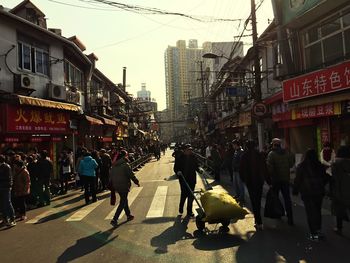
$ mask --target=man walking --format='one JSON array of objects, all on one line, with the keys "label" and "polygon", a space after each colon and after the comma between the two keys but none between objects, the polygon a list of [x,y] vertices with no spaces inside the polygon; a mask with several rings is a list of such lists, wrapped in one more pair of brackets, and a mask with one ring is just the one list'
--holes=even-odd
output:
[{"label": "man walking", "polygon": [[271,152],[267,155],[267,165],[269,176],[269,180],[271,180],[272,186],[272,190],[277,197],[281,191],[284,200],[285,206],[286,211],[288,219],[288,224],[292,226],[294,224],[291,199],[290,192],[290,169],[294,164],[294,157],[284,149],[282,148],[281,144],[281,140],[278,138],[274,138],[272,141],[272,148]]},{"label": "man walking", "polygon": [[262,154],[256,149],[256,145],[254,141],[248,140],[246,144],[246,151],[242,154],[239,167],[239,174],[242,180],[246,185],[248,190],[251,203],[255,220],[255,227],[258,231],[263,229],[261,214],[261,202],[263,189],[263,185],[265,180],[266,174],[266,165],[265,160]]},{"label": "man walking", "polygon": [[102,187],[102,191],[106,190],[107,188],[108,183],[109,179],[109,172],[112,165],[112,161],[110,156],[106,151],[105,149],[101,149],[100,152],[101,163],[100,172]]},{"label": "man walking", "polygon": [[49,205],[50,203],[50,179],[52,175],[53,171],[53,166],[52,161],[48,159],[48,155],[47,151],[43,150],[40,155],[40,158],[37,163],[37,167],[39,174],[38,178],[39,192],[39,206]]},{"label": "man walking", "polygon": [[198,161],[194,154],[193,154],[191,145],[187,144],[184,148],[184,154],[178,157],[175,163],[174,168],[175,173],[179,175],[179,180],[181,192],[179,207],[179,214],[183,214],[183,210],[184,204],[187,198],[187,217],[193,217],[194,215],[192,211],[192,205],[194,200],[193,195],[191,191],[193,192],[196,184],[196,172],[199,172],[199,168]]},{"label": "man walking", "polygon": [[120,199],[119,205],[111,222],[112,227],[118,227],[118,219],[122,211],[124,210],[128,221],[134,220],[134,216],[131,214],[128,203],[128,194],[130,190],[131,184],[131,179],[136,185],[140,186],[138,179],[135,176],[130,166],[127,162],[125,158],[127,157],[127,152],[123,149],[119,154],[116,161],[113,165],[110,172],[110,182],[112,187],[114,191],[118,192]]},{"label": "man walking", "polygon": [[240,203],[244,203],[245,199],[245,187],[243,182],[242,182],[239,169],[240,167],[241,158],[244,152],[238,140],[234,140],[232,144],[233,144],[234,151],[232,163],[233,170],[234,184],[236,196],[235,197]]},{"label": "man walking", "polygon": [[4,221],[8,227],[12,227],[16,225],[15,220],[15,214],[13,206],[11,200],[11,189],[13,185],[13,181],[11,169],[10,165],[8,165],[5,161],[6,159],[4,155],[0,155],[0,200],[2,200],[2,208]]}]

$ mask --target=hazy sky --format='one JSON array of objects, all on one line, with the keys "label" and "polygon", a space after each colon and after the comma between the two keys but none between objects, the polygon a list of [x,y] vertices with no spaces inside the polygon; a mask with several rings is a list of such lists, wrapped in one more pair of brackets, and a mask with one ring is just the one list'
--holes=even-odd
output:
[{"label": "hazy sky", "polygon": [[[125,0],[113,1],[134,6],[151,7],[166,11],[181,13],[208,21],[211,18],[242,19],[242,21],[230,22],[225,21],[215,22],[200,22],[180,16],[166,15],[151,15],[125,11],[117,8],[102,4],[98,4],[93,0],[31,0],[34,4],[46,14],[48,27],[62,29],[63,36],[68,37],[75,35],[87,46],[86,54],[93,52],[98,56],[97,68],[115,83],[122,83],[122,68],[127,66],[127,82],[130,86],[126,90],[135,95],[137,91],[141,89],[141,83],[146,83],[147,90],[151,90],[151,95],[158,103],[158,109],[162,110],[166,107],[165,96],[164,52],[168,46],[175,46],[177,40],[197,39],[200,46],[206,41],[235,41],[235,36],[239,35],[250,12],[250,0]],[[257,11],[258,25],[259,34],[267,27],[268,23],[273,17],[271,0],[262,0],[262,5]],[[3,6],[11,8],[22,2],[19,0],[0,0]],[[251,36],[242,39],[246,51],[251,43]],[[261,0],[256,0],[258,6]],[[244,33],[250,34],[251,30]]]}]

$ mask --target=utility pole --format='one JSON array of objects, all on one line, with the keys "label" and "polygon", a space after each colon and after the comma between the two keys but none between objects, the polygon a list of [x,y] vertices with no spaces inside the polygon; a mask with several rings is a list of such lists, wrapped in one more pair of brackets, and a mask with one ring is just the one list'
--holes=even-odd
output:
[{"label": "utility pole", "polygon": [[251,0],[251,9],[252,29],[253,44],[254,54],[254,69],[255,79],[254,98],[255,102],[260,102],[261,100],[261,71],[260,67],[259,50],[257,43],[257,38],[258,40],[257,34],[257,30],[256,11],[255,0]]},{"label": "utility pole", "polygon": [[[253,43],[254,57],[254,77],[255,81],[254,90],[254,103],[262,102],[261,101],[262,97],[261,88],[261,71],[260,66],[259,49],[257,43],[257,38],[258,40],[257,33],[256,8],[255,1],[256,0],[251,0],[251,8],[252,30]],[[263,125],[262,121],[259,119],[257,120],[258,140],[259,150],[262,151],[263,149],[264,143],[263,132]]]}]

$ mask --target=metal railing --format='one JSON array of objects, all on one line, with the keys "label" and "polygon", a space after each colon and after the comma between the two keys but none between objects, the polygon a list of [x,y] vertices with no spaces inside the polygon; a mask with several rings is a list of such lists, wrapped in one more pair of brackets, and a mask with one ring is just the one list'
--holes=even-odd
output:
[{"label": "metal railing", "polygon": [[203,156],[197,153],[194,153],[197,158],[197,159],[199,162],[201,167],[205,168],[204,169],[209,171],[212,172],[214,171],[213,167],[213,163],[212,160],[210,160]]},{"label": "metal railing", "polygon": [[146,163],[152,158],[153,154],[149,153],[151,154],[148,154],[139,158],[136,160],[130,163],[131,168],[132,170],[136,170],[142,166]]}]

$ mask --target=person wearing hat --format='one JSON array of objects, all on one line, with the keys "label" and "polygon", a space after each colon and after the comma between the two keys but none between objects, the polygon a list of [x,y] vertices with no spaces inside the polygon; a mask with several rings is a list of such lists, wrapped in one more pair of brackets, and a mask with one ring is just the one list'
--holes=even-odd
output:
[{"label": "person wearing hat", "polygon": [[281,139],[277,138],[273,138],[271,143],[272,145],[272,149],[269,153],[267,157],[268,179],[268,183],[272,185],[272,189],[276,196],[278,196],[280,191],[281,191],[284,201],[289,225],[294,225],[292,206],[290,191],[290,170],[293,166],[295,161],[294,156],[285,150],[282,146]]},{"label": "person wearing hat", "polygon": [[[199,172],[199,166],[198,161],[192,150],[193,150],[190,144],[186,144],[184,147],[183,154],[179,156],[174,165],[174,169],[175,173],[179,176],[179,180],[181,193],[179,207],[179,214],[183,214],[184,204],[187,198],[187,217],[193,217],[194,215],[192,210],[192,206],[194,199],[191,190],[193,193],[196,183],[196,172]],[[186,186],[188,185],[190,189]]]}]

